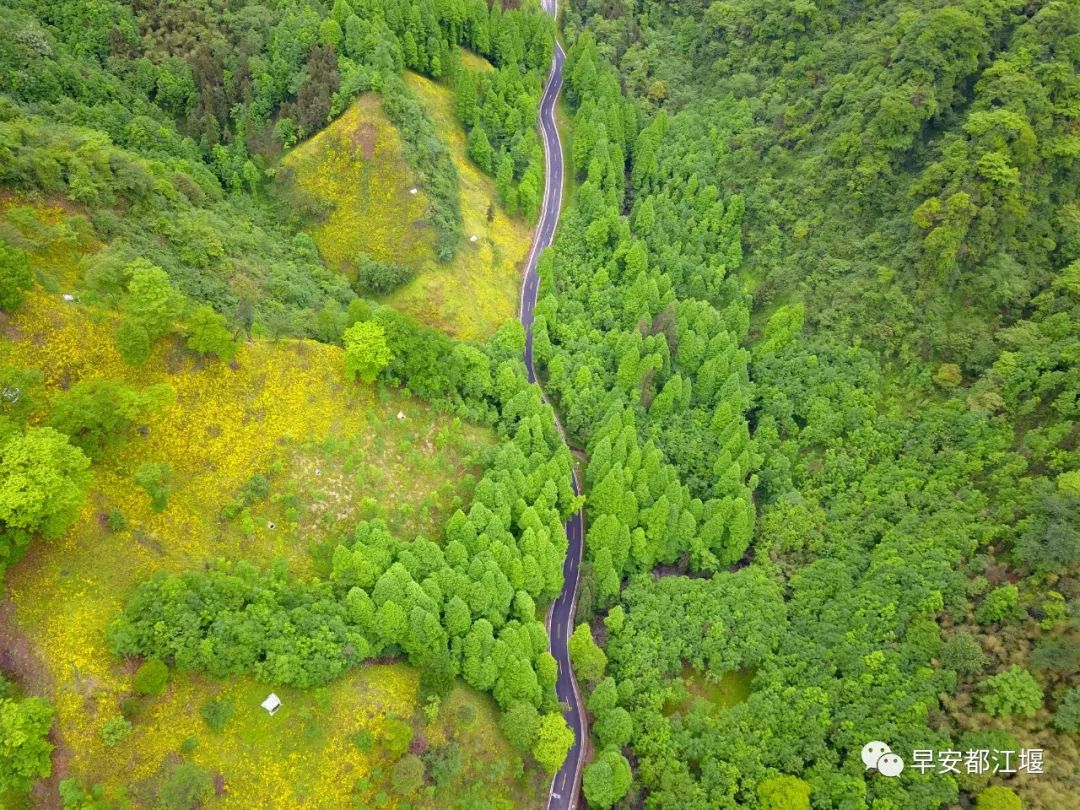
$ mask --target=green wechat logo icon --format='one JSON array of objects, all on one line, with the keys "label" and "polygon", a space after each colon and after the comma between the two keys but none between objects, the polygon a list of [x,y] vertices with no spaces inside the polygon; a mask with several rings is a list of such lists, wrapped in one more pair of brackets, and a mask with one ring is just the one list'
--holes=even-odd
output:
[{"label": "green wechat logo icon", "polygon": [[881,741],[872,741],[863,746],[861,753],[861,758],[867,770],[876,769],[883,777],[896,777],[902,772],[905,766],[904,760],[898,755],[892,752],[888,744]]}]

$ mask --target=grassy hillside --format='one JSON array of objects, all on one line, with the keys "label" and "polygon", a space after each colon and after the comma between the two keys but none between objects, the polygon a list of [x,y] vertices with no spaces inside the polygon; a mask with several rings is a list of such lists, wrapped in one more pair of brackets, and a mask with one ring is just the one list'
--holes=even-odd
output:
[{"label": "grassy hillside", "polygon": [[[98,0],[91,4],[22,4],[0,10],[9,37],[0,46],[0,680],[0,806],[20,808],[458,806],[534,806],[572,741],[555,697],[556,670],[538,608],[558,593],[565,540],[559,525],[576,506],[568,482],[569,459],[521,366],[516,312],[519,269],[530,231],[497,210],[496,199],[535,215],[535,100],[550,55],[552,22],[538,7],[414,5],[406,16],[397,1],[135,4]],[[479,179],[469,164],[445,85],[406,86],[406,70],[450,84],[461,53],[470,81],[456,81],[454,93],[476,91],[461,121],[488,126],[490,148],[480,165],[500,182]],[[418,276],[388,307],[368,299]],[[272,688],[286,701],[275,718],[258,707]],[[202,660],[165,647],[187,634]],[[244,626],[228,640],[189,634]],[[185,581],[205,592],[189,599],[175,589]],[[236,576],[254,587],[237,601]],[[491,341],[462,344],[447,334]]]},{"label": "grassy hillside", "polygon": [[424,193],[409,194],[417,183],[404,157],[400,136],[380,108],[379,95],[371,92],[360,97],[338,120],[284,156],[279,179],[285,187],[296,186],[309,209],[309,229],[326,263],[354,280],[357,251],[364,251],[380,261],[395,261],[416,267],[434,259],[432,231],[421,221],[427,204]]},{"label": "grassy hillside", "polygon": [[[122,363],[113,344],[114,314],[63,299],[60,293],[101,245],[77,235],[80,220],[56,205],[8,210],[24,236],[35,227],[41,239],[29,253],[33,270],[50,284],[29,294],[19,314],[4,319],[0,366],[41,370],[35,412],[44,416],[57,394],[80,381],[101,376],[141,387],[165,382],[176,393],[173,401],[149,417],[125,446],[109,451],[94,466],[90,493],[75,524],[58,541],[38,543],[8,574],[0,611],[0,639],[20,682],[34,693],[49,695],[57,707],[55,777],[37,790],[41,802],[65,775],[87,784],[102,783],[113,796],[124,786],[139,806],[148,806],[181,754],[217,776],[219,792],[211,807],[249,807],[251,796],[273,797],[274,807],[342,807],[352,798],[378,804],[396,758],[382,742],[388,717],[414,725],[432,761],[454,758],[446,778],[459,795],[521,797],[508,745],[497,730],[491,699],[461,685],[445,700],[440,716],[430,723],[418,709],[417,674],[400,665],[369,667],[318,691],[277,689],[286,706],[272,719],[257,705],[271,688],[247,678],[218,681],[178,674],[160,696],[135,698],[132,666],[116,658],[105,647],[105,629],[136,584],[157,573],[196,569],[215,559],[282,560],[291,572],[304,576],[328,573],[327,551],[362,519],[382,518],[400,538],[438,537],[451,510],[467,502],[494,436],[406,396],[344,382],[341,349],[308,341],[258,342],[242,345],[232,364],[197,360],[167,341],[137,370]],[[155,512],[147,493],[133,483],[134,471],[147,460],[170,465],[167,507]],[[232,707],[233,715],[220,732],[212,731],[199,712],[216,696]],[[106,724],[122,716],[132,723],[128,734],[110,746],[102,737]],[[353,740],[363,728],[374,737],[374,747]]]},{"label": "grassy hillside", "polygon": [[[332,124],[285,156],[278,186],[289,195],[309,202],[305,207],[306,226],[328,265],[354,279],[357,254],[362,250],[376,259],[417,269],[415,278],[386,297],[386,302],[420,321],[463,339],[484,339],[517,315],[521,263],[528,251],[531,230],[522,219],[509,217],[499,203],[494,181],[467,158],[464,130],[454,114],[452,93],[446,86],[410,72],[406,83],[420,101],[452,153],[459,176],[465,240],[450,264],[436,261],[431,230],[421,221],[427,204],[422,187],[410,194],[418,183],[404,159],[400,138],[381,110],[377,94],[365,94]],[[473,56],[469,68],[482,69],[483,60]]]}]

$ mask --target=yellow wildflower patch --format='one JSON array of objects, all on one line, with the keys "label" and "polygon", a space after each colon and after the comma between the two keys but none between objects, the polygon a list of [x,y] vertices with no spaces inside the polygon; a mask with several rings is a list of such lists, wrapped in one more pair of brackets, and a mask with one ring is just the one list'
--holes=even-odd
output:
[{"label": "yellow wildflower patch", "polygon": [[[122,362],[113,344],[115,318],[38,288],[28,294],[24,307],[5,324],[6,338],[0,340],[0,365],[41,369],[44,379],[36,421],[46,418],[50,399],[77,381],[104,376],[134,385],[169,384],[176,397],[94,466],[90,495],[76,523],[57,541],[35,540],[26,557],[6,574],[6,597],[13,603],[16,626],[39,656],[44,673],[32,687],[54,701],[70,774],[86,784],[103,783],[112,795],[126,787],[136,806],[154,806],[153,795],[170,768],[183,757],[220,776],[212,807],[336,808],[374,799],[386,789],[391,765],[379,748],[362,752],[351,740],[362,727],[376,732],[388,715],[413,718],[418,704],[416,673],[403,665],[363,667],[323,690],[278,689],[243,677],[220,682],[176,672],[164,694],[131,704],[133,666],[114,657],[105,645],[106,630],[138,583],[159,571],[180,572],[198,568],[215,559],[247,559],[263,566],[281,557],[299,577],[325,573],[328,545],[349,533],[360,518],[382,517],[405,539],[420,533],[436,538],[451,509],[468,500],[485,449],[495,441],[491,431],[464,424],[404,395],[344,381],[341,349],[309,341],[252,342],[242,345],[233,364],[195,359],[174,340],[159,340],[148,363],[135,370]],[[523,790],[509,764],[515,760],[495,726],[496,716],[489,706],[461,744],[471,746],[465,760],[506,765],[486,790],[497,796]],[[167,463],[171,470],[167,508],[154,512],[149,496],[133,482],[134,471],[146,461]],[[199,708],[219,692],[236,706],[234,716],[221,732],[212,732],[200,716]],[[222,512],[239,498],[255,472],[266,475],[269,492],[230,518]],[[126,707],[133,722],[131,733],[111,748],[102,740],[102,728]],[[258,704],[272,688],[284,699],[285,707],[271,718]],[[471,701],[483,707],[489,699],[461,686],[451,701]],[[110,527],[106,516],[114,510],[124,516],[124,528]],[[432,728],[432,738],[447,739],[458,731]]]},{"label": "yellow wildflower patch", "polygon": [[295,183],[305,197],[322,210],[309,229],[326,263],[353,278],[357,253],[363,250],[376,259],[418,267],[434,261],[432,230],[421,221],[428,203],[422,192],[410,193],[417,185],[406,162],[400,136],[382,111],[378,94],[364,94],[332,124],[284,156],[280,176],[286,185]]},{"label": "yellow wildflower patch", "polygon": [[475,72],[491,72],[495,70],[494,66],[484,57],[460,46],[458,51],[461,61],[461,65],[464,69]]},{"label": "yellow wildflower patch", "polygon": [[405,81],[432,118],[450,150],[459,173],[464,240],[453,262],[446,264],[435,264],[388,297],[388,303],[411,314],[419,320],[436,326],[464,339],[482,339],[491,335],[500,325],[517,317],[522,269],[531,241],[531,229],[521,217],[509,217],[498,202],[494,181],[467,158],[465,132],[453,113],[453,93],[443,85],[416,74],[408,73]]},{"label": "yellow wildflower patch", "polygon": [[330,266],[351,277],[355,269],[353,261],[358,251],[418,270],[416,277],[387,296],[385,302],[421,321],[463,339],[485,339],[517,315],[521,268],[531,242],[531,227],[522,219],[508,216],[498,202],[494,181],[467,159],[465,131],[454,115],[452,92],[444,85],[409,72],[406,82],[429,114],[451,152],[460,177],[464,239],[453,261],[445,265],[434,258],[432,231],[422,221],[427,202],[404,160],[400,137],[381,111],[377,94],[365,94],[331,125],[283,158],[282,183],[298,185],[303,193],[326,204],[328,210],[313,216],[309,231]]}]

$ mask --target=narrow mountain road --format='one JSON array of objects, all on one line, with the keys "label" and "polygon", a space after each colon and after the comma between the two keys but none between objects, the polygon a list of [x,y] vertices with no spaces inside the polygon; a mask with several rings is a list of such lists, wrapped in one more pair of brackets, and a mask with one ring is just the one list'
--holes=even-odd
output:
[{"label": "narrow mountain road", "polygon": [[[562,766],[551,782],[546,810],[565,810],[576,806],[581,783],[586,725],[583,703],[572,668],[567,645],[572,626],[576,600],[584,531],[583,513],[579,510],[565,524],[568,546],[563,568],[564,580],[563,590],[548,610],[547,625],[552,654],[558,663],[557,694],[563,706],[565,719],[575,735],[575,740]],[[533,321],[538,289],[537,259],[541,251],[552,244],[561,210],[564,171],[562,147],[556,123],[555,108],[562,84],[565,53],[556,41],[551,69],[540,104],[539,122],[545,157],[546,171],[542,208],[525,269],[521,295],[520,320],[525,330],[525,362],[530,382],[537,383],[533,357]],[[557,0],[542,0],[546,11],[557,15]],[[575,493],[580,493],[580,484],[575,471],[572,485]],[[565,432],[556,417],[556,423],[565,440]]]}]

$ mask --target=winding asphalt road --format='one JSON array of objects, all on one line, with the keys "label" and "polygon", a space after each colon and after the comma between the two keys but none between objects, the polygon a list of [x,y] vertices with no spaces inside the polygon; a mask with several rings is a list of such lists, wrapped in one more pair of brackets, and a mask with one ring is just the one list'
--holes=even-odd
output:
[{"label": "winding asphalt road", "polygon": [[[546,810],[567,810],[576,806],[581,783],[586,725],[582,700],[572,668],[567,645],[573,622],[583,542],[583,514],[580,510],[565,523],[568,546],[563,568],[564,588],[550,608],[546,619],[552,654],[558,663],[557,694],[563,706],[565,719],[575,735],[575,740],[562,766],[551,782]],[[530,382],[537,383],[533,358],[533,321],[538,289],[537,259],[541,251],[552,244],[561,209],[564,171],[562,149],[555,118],[555,106],[562,84],[565,53],[556,41],[552,64],[539,108],[539,125],[543,143],[546,169],[544,193],[540,216],[526,264],[521,296],[520,317],[526,337],[524,358]],[[557,14],[557,0],[543,0],[544,9],[553,15]],[[572,483],[575,494],[581,491],[575,470]],[[556,423],[565,442],[565,433],[556,416]]]}]

